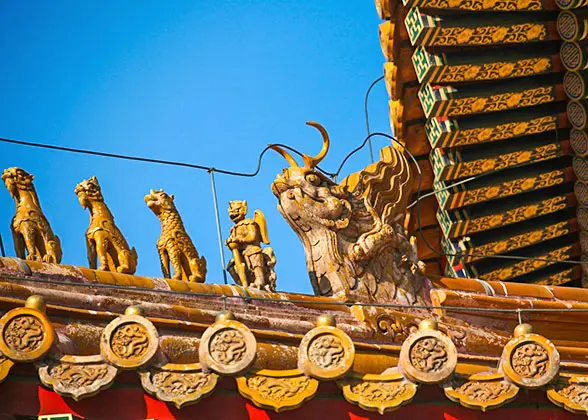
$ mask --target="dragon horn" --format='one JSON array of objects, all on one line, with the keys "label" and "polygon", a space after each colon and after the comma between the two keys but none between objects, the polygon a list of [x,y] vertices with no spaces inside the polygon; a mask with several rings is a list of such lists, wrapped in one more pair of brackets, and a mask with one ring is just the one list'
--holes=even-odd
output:
[{"label": "dragon horn", "polygon": [[270,148],[274,150],[284,157],[290,165],[292,167],[299,167],[299,166],[295,159],[285,150],[281,147],[276,145],[271,145],[270,143]]},{"label": "dragon horn", "polygon": [[317,122],[310,121],[306,123],[306,124],[315,128],[320,132],[323,138],[323,143],[321,151],[314,157],[306,155],[303,156],[304,161],[306,167],[311,168],[315,167],[323,160],[327,153],[329,149],[330,145],[330,141],[329,136],[325,128]]}]

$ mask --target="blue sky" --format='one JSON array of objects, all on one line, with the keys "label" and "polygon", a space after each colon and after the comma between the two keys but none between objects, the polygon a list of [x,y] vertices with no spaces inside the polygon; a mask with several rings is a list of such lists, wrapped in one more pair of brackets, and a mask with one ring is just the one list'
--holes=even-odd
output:
[{"label": "blue sky", "polygon": [[[378,42],[378,17],[372,1],[345,0],[335,1],[298,0],[286,1],[129,1],[88,2],[70,1],[2,2],[0,6],[0,137],[163,159],[177,160],[240,171],[253,171],[260,151],[270,142],[284,143],[313,155],[321,145],[319,133],[303,124],[308,120],[318,121],[329,130],[332,148],[322,167],[334,171],[344,156],[361,142],[366,134],[363,111],[364,94],[371,82],[382,74],[384,59]],[[119,227],[139,254],[138,275],[161,276],[155,244],[160,232],[158,221],[142,201],[150,188],[162,188],[173,195],[185,224],[199,252],[207,257],[209,270],[207,282],[222,283],[222,279],[209,174],[195,170],[101,158],[0,144],[0,169],[17,165],[34,174],[42,206],[62,244],[65,264],[87,266],[84,236],[90,215],[81,208],[73,191],[79,181],[96,174]],[[231,226],[226,210],[229,199],[247,199],[251,210],[262,209],[268,220],[270,239],[277,256],[278,290],[312,293],[306,269],[302,245],[276,209],[276,200],[268,187],[286,162],[275,153],[266,154],[260,175],[253,179],[216,176],[224,237]],[[370,96],[370,121],[373,130],[389,132],[387,96],[382,82]],[[15,204],[3,186],[0,190],[0,229],[8,255],[14,255],[9,226]],[[370,162],[366,149],[353,158],[343,174],[360,169]],[[375,139],[375,150],[384,145],[384,140]]]}]

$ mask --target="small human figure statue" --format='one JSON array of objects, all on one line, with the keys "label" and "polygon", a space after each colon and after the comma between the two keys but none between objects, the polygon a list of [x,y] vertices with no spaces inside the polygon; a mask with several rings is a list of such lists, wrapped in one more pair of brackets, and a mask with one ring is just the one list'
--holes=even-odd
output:
[{"label": "small human figure statue", "polygon": [[272,247],[261,248],[261,243],[269,245],[269,241],[266,220],[264,214],[259,210],[254,211],[254,219],[246,218],[248,209],[246,200],[229,201],[228,213],[231,219],[235,224],[231,228],[229,237],[226,241],[227,246],[232,252],[233,256],[228,265],[228,270],[236,283],[240,285],[270,292],[276,292],[276,275],[274,269],[276,260]]}]

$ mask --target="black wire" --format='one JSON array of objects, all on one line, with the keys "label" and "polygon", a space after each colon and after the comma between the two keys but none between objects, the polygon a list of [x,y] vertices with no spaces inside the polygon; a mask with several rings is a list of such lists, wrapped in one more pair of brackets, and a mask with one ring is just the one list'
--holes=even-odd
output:
[{"label": "black wire", "polygon": [[[384,79],[384,75],[382,75],[371,83],[371,84],[367,90],[364,99],[364,112],[366,127],[367,137],[371,134],[369,122],[369,115],[368,104],[369,96],[373,87],[382,80]],[[369,150],[372,163],[374,162],[374,157],[371,140],[369,142]]]},{"label": "black wire", "polygon": [[[104,152],[61,146],[39,143],[10,139],[4,138],[0,138],[0,142],[19,145],[81,154],[104,157],[126,160],[167,165],[201,170],[209,172],[214,171],[218,173],[234,176],[247,177],[254,177],[259,174],[263,157],[272,145],[266,146],[259,155],[255,171],[250,173],[233,171],[189,163],[134,156]],[[302,153],[291,147],[281,144],[274,144],[302,156]],[[317,167],[318,170],[329,176],[334,175]]]},{"label": "black wire", "polygon": [[[556,263],[564,263],[582,265],[588,262],[569,260],[546,259],[531,257],[502,255],[500,254],[492,255],[468,253],[460,253],[450,254],[436,249],[429,243],[424,234],[421,222],[420,201],[429,194],[421,197],[423,177],[418,161],[405,145],[389,134],[378,132],[374,132],[367,136],[360,145],[349,153],[344,159],[336,172],[332,173],[317,167],[316,169],[333,178],[338,176],[346,162],[366,145],[373,136],[382,136],[400,145],[413,161],[419,175],[419,182],[417,190],[417,198],[410,206],[417,205],[417,218],[418,230],[426,246],[434,253],[440,256],[462,258],[467,257],[474,257],[513,260],[529,260]],[[127,160],[176,166],[215,172],[232,176],[249,177],[254,177],[259,174],[263,157],[272,145],[266,146],[259,155],[256,170],[250,173],[232,171],[188,163],[117,154],[38,143],[10,139],[0,138],[0,142],[47,149],[105,157]],[[302,153],[291,147],[281,144],[274,144],[302,156]],[[492,171],[469,180],[489,175],[497,171]]]}]

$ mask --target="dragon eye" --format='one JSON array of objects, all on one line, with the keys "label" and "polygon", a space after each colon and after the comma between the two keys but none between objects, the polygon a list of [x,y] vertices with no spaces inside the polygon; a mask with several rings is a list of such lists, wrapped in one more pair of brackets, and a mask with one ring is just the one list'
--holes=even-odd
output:
[{"label": "dragon eye", "polygon": [[315,174],[311,173],[305,176],[306,180],[309,183],[314,186],[319,186],[321,182],[320,178]]}]

